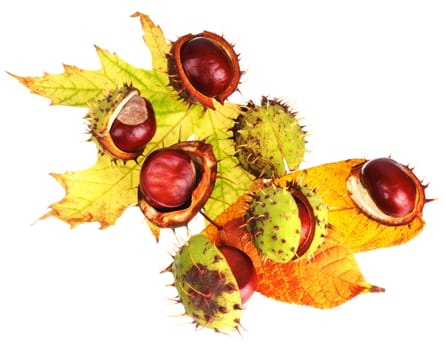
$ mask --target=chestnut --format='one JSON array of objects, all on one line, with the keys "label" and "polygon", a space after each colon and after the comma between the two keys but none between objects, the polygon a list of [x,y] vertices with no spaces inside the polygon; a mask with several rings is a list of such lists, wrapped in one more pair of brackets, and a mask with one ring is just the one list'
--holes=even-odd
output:
[{"label": "chestnut", "polygon": [[235,52],[231,44],[226,41],[223,37],[211,32],[206,31],[196,35],[188,34],[181,37],[173,43],[168,59],[168,71],[171,84],[181,97],[191,103],[199,103],[208,108],[214,109],[213,98],[222,104],[237,88],[241,74],[238,60],[238,56]]},{"label": "chestnut", "polygon": [[244,306],[251,297],[255,292],[257,285],[257,275],[252,261],[248,255],[239,249],[235,247],[231,246],[219,246],[217,247],[224,256],[237,282],[241,297],[242,303]]},{"label": "chestnut", "polygon": [[89,127],[92,134],[93,138],[98,144],[103,152],[109,154],[115,159],[128,160],[135,159],[142,154],[147,144],[154,137],[157,127],[155,113],[151,103],[149,100],[140,95],[139,91],[131,86],[126,85],[112,92],[104,98],[90,105],[90,110],[86,118],[89,122]]},{"label": "chestnut", "polygon": [[148,100],[143,97],[135,95],[126,103],[111,125],[110,132],[111,138],[116,146],[121,150],[128,153],[142,153],[146,145],[154,136],[156,129],[156,122],[152,105]]},{"label": "chestnut", "polygon": [[303,256],[308,250],[312,244],[314,238],[316,226],[316,219],[313,208],[309,201],[307,197],[309,194],[305,195],[299,187],[290,185],[288,189],[291,193],[297,205],[299,218],[301,223],[300,236],[299,247],[298,245],[297,256],[299,257]]},{"label": "chestnut", "polygon": [[204,205],[209,197],[215,185],[217,166],[216,158],[212,150],[212,146],[200,141],[185,141],[166,148],[159,149],[151,153],[144,161],[141,168],[138,195],[138,205],[149,221],[161,228],[173,228],[185,225],[193,218]]},{"label": "chestnut", "polygon": [[352,169],[351,173],[347,181],[347,186],[350,196],[359,209],[368,216],[382,223],[390,225],[398,225],[410,223],[413,219],[421,213],[425,202],[424,188],[410,168],[401,164],[390,158],[376,158],[360,164]]}]

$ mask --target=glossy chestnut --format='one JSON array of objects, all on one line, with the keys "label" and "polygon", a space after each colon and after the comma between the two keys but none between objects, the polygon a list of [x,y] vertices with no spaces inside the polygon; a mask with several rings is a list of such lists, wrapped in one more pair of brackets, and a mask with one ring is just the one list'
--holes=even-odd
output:
[{"label": "glossy chestnut", "polygon": [[112,92],[103,99],[97,101],[90,106],[90,111],[86,118],[89,122],[89,127],[93,137],[97,142],[103,152],[109,154],[115,159],[128,160],[134,159],[141,155],[144,150],[146,145],[150,142],[155,134],[157,128],[157,124],[154,110],[149,100],[140,95],[139,91],[131,86],[126,85]]},{"label": "glossy chestnut", "polygon": [[146,145],[153,137],[156,131],[156,122],[154,110],[150,102],[146,99],[140,96],[133,96],[124,106],[115,119],[111,124],[110,133],[111,138],[116,146],[122,151],[129,153],[142,153],[142,152]]},{"label": "glossy chestnut", "polygon": [[208,108],[214,109],[213,98],[222,104],[237,88],[241,76],[238,58],[231,44],[227,42],[224,38],[214,33],[206,31],[197,35],[190,34],[182,36],[172,44],[172,48],[168,60],[168,69],[171,85],[177,90],[181,97],[191,103],[199,103]]},{"label": "glossy chestnut", "polygon": [[241,296],[243,306],[251,297],[254,293],[256,289],[257,285],[257,276],[256,271],[252,262],[248,255],[242,251],[234,247],[230,246],[218,246],[218,248],[223,254],[227,262],[230,267],[238,285]]},{"label": "glossy chestnut", "polygon": [[161,228],[185,226],[198,212],[204,206],[212,191],[216,180],[217,164],[211,145],[198,141],[186,141],[152,152],[145,160],[141,169],[138,196],[138,203],[140,208],[149,221]]},{"label": "glossy chestnut", "polygon": [[174,149],[164,149],[153,152],[146,158],[141,169],[140,179],[141,177],[140,188],[141,192],[147,202],[160,211],[178,210],[187,206],[190,202],[191,196],[196,183],[197,171],[194,163],[190,155],[186,152],[180,149]]},{"label": "glossy chestnut", "polygon": [[300,239],[299,246],[297,252],[297,257],[303,256],[307,252],[311,245],[313,241],[315,233],[315,221],[316,219],[314,214],[313,209],[306,196],[299,188],[290,185],[289,190],[293,196],[298,208],[299,217],[301,222]]},{"label": "glossy chestnut", "polygon": [[376,158],[360,164],[351,170],[351,174],[347,180],[347,185],[351,198],[361,211],[370,217],[382,223],[390,225],[397,225],[410,223],[416,216],[421,214],[425,201],[424,189],[420,181],[414,174],[410,168],[401,164],[390,158]]}]

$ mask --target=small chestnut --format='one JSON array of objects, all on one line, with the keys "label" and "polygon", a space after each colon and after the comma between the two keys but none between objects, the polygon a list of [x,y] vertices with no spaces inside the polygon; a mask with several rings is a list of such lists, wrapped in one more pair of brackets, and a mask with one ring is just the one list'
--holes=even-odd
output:
[{"label": "small chestnut", "polygon": [[154,110],[149,100],[140,95],[139,91],[131,86],[125,85],[124,86],[112,92],[104,98],[91,105],[89,113],[86,118],[89,120],[89,126],[94,139],[101,148],[103,152],[110,154],[114,159],[128,160],[135,159],[144,152],[145,147],[152,139],[156,132],[157,126]]},{"label": "small chestnut", "polygon": [[154,136],[156,129],[156,122],[152,105],[148,100],[143,97],[135,95],[126,103],[113,122],[110,129],[110,134],[111,138],[117,147],[124,152],[133,153],[133,152],[140,153],[146,145]]}]

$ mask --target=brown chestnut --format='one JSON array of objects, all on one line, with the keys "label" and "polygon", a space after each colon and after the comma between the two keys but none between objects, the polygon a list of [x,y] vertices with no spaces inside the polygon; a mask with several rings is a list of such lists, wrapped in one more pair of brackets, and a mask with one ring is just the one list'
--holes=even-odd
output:
[{"label": "brown chestnut", "polygon": [[138,202],[139,206],[149,221],[161,228],[173,228],[185,225],[193,218],[204,205],[209,197],[214,187],[216,177],[217,163],[211,145],[198,141],[186,141],[152,152],[145,160],[141,169],[138,196]]},{"label": "brown chestnut", "polygon": [[376,158],[360,164],[352,169],[350,177],[347,180],[347,187],[351,197],[354,202],[362,212],[378,221],[390,225],[395,225],[406,224],[412,221],[414,217],[421,213],[425,202],[424,189],[418,178],[414,174],[410,168],[401,164],[390,158]]},{"label": "brown chestnut", "polygon": [[231,44],[227,42],[224,38],[214,33],[206,31],[197,35],[190,34],[184,35],[172,44],[172,48],[168,60],[168,69],[171,85],[177,90],[181,97],[191,103],[200,103],[206,107],[214,109],[213,98],[222,104],[237,88],[241,76],[238,58]]},{"label": "brown chestnut", "polygon": [[104,98],[91,104],[89,113],[86,117],[89,122],[89,127],[93,137],[100,147],[103,152],[109,154],[115,159],[128,160],[135,159],[142,154],[148,142],[150,142],[156,132],[157,126],[154,110],[149,100],[140,95],[138,90],[128,85],[124,86],[112,92]]}]

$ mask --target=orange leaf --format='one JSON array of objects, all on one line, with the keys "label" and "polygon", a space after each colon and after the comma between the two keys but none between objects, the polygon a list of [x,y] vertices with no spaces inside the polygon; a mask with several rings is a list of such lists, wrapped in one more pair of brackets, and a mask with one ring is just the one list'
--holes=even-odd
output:
[{"label": "orange leaf", "polygon": [[369,217],[359,210],[350,197],[346,185],[346,181],[353,167],[366,161],[365,159],[352,159],[348,160],[325,164],[292,173],[280,178],[276,182],[282,185],[291,181],[305,184],[311,188],[316,188],[318,193],[329,207],[329,222],[333,229],[329,236],[341,244],[349,247],[354,252],[359,252],[402,244],[412,239],[423,229],[424,223],[421,214],[408,224],[396,226],[382,224]]},{"label": "orange leaf", "polygon": [[250,236],[243,228],[244,224],[245,203],[250,197],[244,196],[216,219],[217,225],[223,225],[219,228],[210,224],[203,233],[218,244],[230,245],[240,249],[250,256],[256,269],[258,277],[258,284],[257,291],[267,296],[283,302],[312,306],[318,308],[330,308],[340,305],[361,293],[374,292],[380,292],[385,291],[365,281],[350,249],[344,246],[340,246],[335,240],[329,239],[317,250],[312,258],[283,264],[262,258],[251,241]]}]

